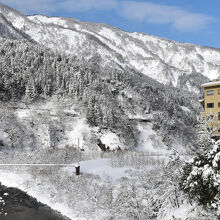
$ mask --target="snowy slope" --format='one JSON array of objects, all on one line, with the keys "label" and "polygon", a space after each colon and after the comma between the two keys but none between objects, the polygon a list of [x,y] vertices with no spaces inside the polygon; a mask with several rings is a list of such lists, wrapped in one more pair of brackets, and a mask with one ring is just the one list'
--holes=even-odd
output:
[{"label": "snowy slope", "polygon": [[3,15],[3,14],[0,13],[0,36],[6,38],[14,39],[19,40],[24,40],[31,41],[30,37],[21,31],[17,29],[9,22],[7,20]]},{"label": "snowy slope", "polygon": [[204,82],[208,79],[218,78],[220,73],[220,54],[219,50],[206,47],[201,47],[189,44],[185,44],[167,40],[141,33],[129,33],[113,27],[104,24],[88,23],[69,18],[53,17],[48,17],[40,15],[30,16],[25,16],[1,4],[0,5],[0,11],[14,27],[27,34],[35,41],[47,47],[78,55],[87,59],[95,57],[100,64],[104,66],[115,66],[119,68],[135,69],[143,73],[164,84],[171,84],[175,86],[197,92],[199,86],[194,77],[199,75]]}]

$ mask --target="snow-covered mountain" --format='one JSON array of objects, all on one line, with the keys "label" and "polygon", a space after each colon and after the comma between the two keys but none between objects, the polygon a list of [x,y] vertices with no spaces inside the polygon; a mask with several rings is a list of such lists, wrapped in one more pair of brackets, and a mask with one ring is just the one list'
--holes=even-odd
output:
[{"label": "snow-covered mountain", "polygon": [[[175,42],[140,33],[129,33],[104,24],[86,23],[69,18],[49,17],[40,15],[26,16],[0,3],[0,159],[1,163],[0,174],[0,183],[10,187],[17,187],[72,219],[156,219],[160,220],[181,219],[217,219],[213,207],[209,213],[193,201],[191,196],[189,202],[180,190],[181,181],[188,175],[181,175],[182,160],[192,158],[192,150],[201,150],[201,145],[197,140],[196,129],[201,127],[198,123],[198,116],[202,108],[198,102],[200,85],[210,79],[220,77],[220,50]],[[77,176],[73,175],[75,165],[79,166],[83,175]],[[10,213],[5,206],[1,207],[0,217]],[[183,171],[191,172],[188,162]],[[15,196],[7,193],[6,197]],[[7,166],[8,163],[16,167]],[[209,171],[209,166],[204,172]]]},{"label": "snow-covered mountain", "polygon": [[104,24],[100,24],[83,22],[70,18],[54,17],[49,17],[41,15],[30,16],[26,16],[0,3],[0,13],[2,18],[0,23],[7,22],[9,26],[13,26],[7,29],[19,30],[18,36],[22,32],[26,36],[28,35],[32,40],[47,47],[73,54],[88,60],[94,57],[99,60],[102,66],[113,66],[122,69],[134,69],[164,84],[170,84],[176,87],[186,89],[197,92],[199,87],[200,83],[208,80],[207,78],[211,79],[218,78],[220,74],[220,51],[216,49],[181,43],[176,42],[141,33],[130,33]]},{"label": "snow-covered mountain", "polygon": [[[161,146],[165,143],[168,147],[184,148],[191,147],[195,139],[195,131],[196,117],[199,112],[198,96],[190,91],[198,92],[201,84],[211,78],[217,78],[220,72],[220,52],[216,49],[209,48],[175,42],[139,33],[129,33],[104,24],[86,23],[70,18],[48,17],[40,15],[26,16],[0,3],[0,37],[0,64],[0,105],[5,106],[1,102],[16,101],[17,104],[12,104],[12,112],[6,117],[6,111],[0,112],[5,121],[0,128],[0,146],[14,146],[35,146],[56,147],[70,145],[75,147],[78,143],[78,137],[88,148],[115,149],[151,148],[154,152],[155,146]],[[75,114],[70,121],[69,111],[77,112],[77,118]],[[64,104],[58,107],[57,100],[61,103],[65,99],[69,100]],[[41,122],[45,122],[44,133],[42,129]],[[61,127],[57,129],[57,119]],[[14,117],[12,125],[10,114]],[[68,103],[74,103],[73,109]],[[31,138],[23,138],[24,134]],[[49,107],[44,109],[41,105]],[[21,105],[20,101],[26,103]],[[20,138],[14,140],[15,136]],[[32,130],[33,135],[29,136]],[[27,100],[31,101],[28,105]]]}]

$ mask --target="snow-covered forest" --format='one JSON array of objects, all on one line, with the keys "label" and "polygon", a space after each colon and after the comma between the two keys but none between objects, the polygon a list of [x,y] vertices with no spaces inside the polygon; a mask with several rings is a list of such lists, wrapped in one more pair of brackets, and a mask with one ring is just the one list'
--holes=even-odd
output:
[{"label": "snow-covered forest", "polygon": [[[197,96],[173,87],[165,86],[153,80],[134,71],[124,72],[115,69],[101,68],[99,65],[99,59],[92,58],[89,62],[77,59],[77,57],[58,53],[42,47],[28,43],[5,39],[1,39],[0,50],[0,63],[1,67],[0,86],[1,84],[0,99],[5,103],[9,103],[6,113],[2,107],[3,114],[8,113],[8,109],[12,108],[12,113],[16,113],[13,108],[14,106],[29,111],[33,110],[32,115],[33,119],[28,118],[27,120],[34,120],[40,115],[34,115],[34,111],[38,114],[38,109],[41,105],[46,108],[44,103],[51,99],[51,106],[48,105],[47,111],[56,111],[53,105],[57,105],[57,111],[65,109],[61,115],[58,111],[56,117],[61,121],[60,127],[62,127],[62,114],[74,118],[74,114],[69,116],[68,110],[72,111],[77,108],[77,114],[86,119],[87,123],[101,132],[112,131],[120,137],[121,146],[118,148],[135,148],[137,141],[135,133],[138,133],[137,126],[140,120],[145,121],[151,121],[153,128],[161,135],[163,140],[168,146],[176,144],[180,142],[188,145],[192,144],[195,135],[194,128],[198,111]],[[22,130],[30,132],[29,128],[25,128],[23,123],[21,123]],[[59,106],[63,99],[69,99],[63,102],[62,106]],[[52,104],[58,100],[58,104]],[[10,119],[14,116],[10,113]],[[8,121],[5,115],[4,120]],[[56,144],[51,142],[51,146]],[[49,131],[51,126],[49,122]]]}]

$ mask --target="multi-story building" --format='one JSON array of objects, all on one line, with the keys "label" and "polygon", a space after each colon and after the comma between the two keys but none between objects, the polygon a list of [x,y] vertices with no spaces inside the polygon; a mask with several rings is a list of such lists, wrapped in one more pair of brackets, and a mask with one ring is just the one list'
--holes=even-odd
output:
[{"label": "multi-story building", "polygon": [[200,100],[200,102],[204,109],[204,112],[202,113],[201,114],[208,123],[207,123],[213,130],[213,135],[220,135],[220,80],[217,80],[207,83],[201,85],[202,88],[204,88],[204,99]]}]

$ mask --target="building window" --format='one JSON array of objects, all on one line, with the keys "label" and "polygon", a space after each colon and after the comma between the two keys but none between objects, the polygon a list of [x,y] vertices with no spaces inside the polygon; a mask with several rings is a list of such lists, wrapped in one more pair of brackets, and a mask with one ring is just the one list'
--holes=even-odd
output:
[{"label": "building window", "polygon": [[[207,95],[214,95],[214,90],[208,90],[207,93]],[[219,94],[220,94],[220,93],[219,92]]]},{"label": "building window", "polygon": [[207,103],[207,108],[214,108],[214,103]]},{"label": "building window", "polygon": [[207,117],[208,122],[209,121],[213,121],[214,117],[214,115],[210,115],[208,116]]},{"label": "building window", "polygon": [[220,94],[220,89],[218,89],[218,94]]},{"label": "building window", "polygon": [[220,112],[218,112],[218,120],[220,120]]},{"label": "building window", "polygon": [[218,102],[218,106],[220,109],[220,102]]}]

